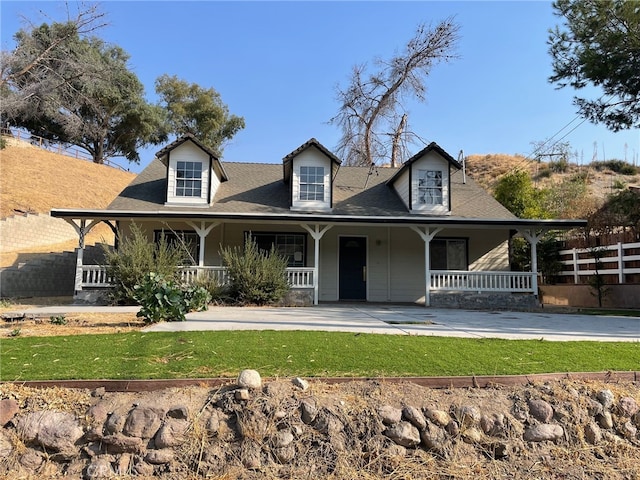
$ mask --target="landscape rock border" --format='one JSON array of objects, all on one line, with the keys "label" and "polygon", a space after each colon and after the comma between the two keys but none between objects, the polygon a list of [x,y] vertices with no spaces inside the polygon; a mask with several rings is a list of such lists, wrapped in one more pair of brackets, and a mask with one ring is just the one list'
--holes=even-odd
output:
[{"label": "landscape rock border", "polygon": [[390,472],[401,471],[410,478],[476,478],[479,471],[527,479],[527,472],[539,469],[537,476],[549,478],[549,468],[558,474],[608,478],[637,478],[640,474],[640,382],[605,384],[598,382],[550,381],[523,386],[462,389],[433,389],[410,382],[388,383],[378,380],[354,380],[333,385],[302,378],[263,381],[257,371],[242,371],[236,381],[212,389],[204,386],[173,388],[151,392],[108,392],[104,389],[74,391],[75,401],[59,401],[63,390],[35,389],[9,384],[0,385],[3,415],[0,431],[0,476],[21,477],[102,479],[122,475],[134,478],[197,478],[234,473],[230,478],[350,478],[366,474],[370,478],[387,478]]}]

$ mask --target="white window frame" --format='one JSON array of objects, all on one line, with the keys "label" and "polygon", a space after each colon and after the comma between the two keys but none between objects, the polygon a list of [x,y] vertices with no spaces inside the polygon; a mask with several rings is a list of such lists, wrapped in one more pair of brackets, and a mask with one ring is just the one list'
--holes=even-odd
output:
[{"label": "white window frame", "polygon": [[442,170],[420,169],[418,171],[418,205],[429,205],[440,206],[445,204],[444,185],[444,173]]},{"label": "white window frame", "polygon": [[[175,177],[175,190],[174,195],[178,198],[201,198],[203,185],[202,162],[196,161],[179,160],[176,164]],[[189,182],[193,182],[189,187],[185,184]],[[185,173],[184,177],[180,176],[181,171]],[[188,176],[189,172],[194,176]],[[180,182],[184,182],[182,186]],[[178,192],[182,189],[182,193]],[[196,181],[198,186],[196,188]]]},{"label": "white window frame", "polygon": [[[314,166],[300,165],[299,184],[299,200],[305,202],[325,202],[325,166]],[[311,192],[309,191],[309,187],[312,187]]]}]

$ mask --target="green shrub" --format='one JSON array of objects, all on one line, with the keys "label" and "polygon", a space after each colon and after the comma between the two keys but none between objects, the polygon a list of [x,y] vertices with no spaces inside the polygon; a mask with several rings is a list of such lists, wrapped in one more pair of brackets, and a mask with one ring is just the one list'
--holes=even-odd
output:
[{"label": "green shrub", "polygon": [[206,272],[201,272],[192,283],[193,286],[202,288],[208,292],[210,296],[209,302],[220,303],[225,303],[229,298],[228,288],[227,285],[220,283],[215,275],[209,274]]},{"label": "green shrub", "polygon": [[105,256],[108,272],[114,282],[114,286],[110,293],[111,301],[116,304],[135,304],[134,291],[135,285],[140,284],[149,272],[154,272],[168,279],[174,279],[178,268],[185,256],[183,245],[171,245],[163,236],[158,243],[151,242],[137,224],[131,224],[131,235],[121,239],[117,251],[105,248]]},{"label": "green shrub", "polygon": [[629,163],[622,160],[608,160],[604,161],[596,161],[591,163],[591,166],[598,171],[600,171],[608,169],[614,172],[624,175],[634,175],[640,172],[639,168]]},{"label": "green shrub", "polygon": [[538,179],[547,178],[551,177],[552,173],[551,169],[547,167],[542,167],[538,172],[537,177]]},{"label": "green shrub", "polygon": [[143,317],[146,323],[156,323],[160,321],[184,321],[188,310],[183,291],[180,287],[173,279],[164,277],[164,275],[151,272],[144,276],[143,280],[139,284],[135,285],[133,294],[134,298],[139,304],[141,308],[137,315],[139,317]]},{"label": "green shrub", "polygon": [[65,325],[67,324],[67,320],[63,314],[60,315],[50,316],[50,323],[56,325]]},{"label": "green shrub", "polygon": [[272,304],[281,300],[290,288],[286,276],[287,258],[281,255],[272,247],[270,252],[261,251],[254,241],[249,239],[245,242],[244,249],[237,247],[222,248],[221,253],[224,262],[228,269],[229,285],[229,294],[232,299],[241,304],[255,304],[259,305]]},{"label": "green shrub", "polygon": [[557,173],[564,173],[567,171],[568,167],[568,161],[564,158],[562,158],[556,161],[550,161],[549,163],[549,167],[552,172]]}]

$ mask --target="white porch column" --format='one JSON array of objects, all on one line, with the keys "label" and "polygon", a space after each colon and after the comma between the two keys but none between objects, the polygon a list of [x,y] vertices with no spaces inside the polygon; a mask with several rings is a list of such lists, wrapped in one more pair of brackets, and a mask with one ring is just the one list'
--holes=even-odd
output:
[{"label": "white porch column", "polygon": [[430,229],[430,227],[423,227],[411,226],[409,227],[420,236],[424,242],[425,272],[425,307],[430,307],[430,291],[431,287],[430,266],[430,242],[443,228],[437,228]]},{"label": "white porch column", "polygon": [[79,237],[79,242],[77,250],[77,254],[74,285],[74,294],[77,292],[82,290],[83,277],[83,257],[85,245],[85,236],[94,226],[100,222],[99,220],[93,220],[87,227],[86,223],[86,219],[81,219],[79,224],[76,223],[74,219],[67,219],[63,219],[74,228]]},{"label": "white porch column", "polygon": [[533,230],[524,230],[520,232],[526,240],[530,243],[531,247],[531,263],[532,283],[532,287],[534,295],[538,298],[538,275],[537,252],[537,243],[541,240],[547,231],[542,231],[537,233]]},{"label": "white porch column", "polygon": [[205,241],[206,237],[211,231],[214,228],[221,224],[218,222],[212,222],[207,226],[205,221],[201,221],[199,226],[192,222],[187,222],[188,225],[192,227],[199,236],[200,241],[199,244],[199,250],[198,267],[204,267],[205,247]]},{"label": "white porch column", "polygon": [[321,229],[319,224],[313,225],[313,229],[311,226],[302,223],[301,226],[310,234],[314,240],[314,266],[315,270],[314,275],[314,305],[318,305],[319,301],[319,243],[324,234],[333,226],[331,225],[326,225]]}]

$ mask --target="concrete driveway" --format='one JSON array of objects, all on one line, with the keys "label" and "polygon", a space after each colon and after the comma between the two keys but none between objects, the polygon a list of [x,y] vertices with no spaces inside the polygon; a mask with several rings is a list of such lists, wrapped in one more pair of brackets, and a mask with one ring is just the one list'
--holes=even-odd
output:
[{"label": "concrete driveway", "polygon": [[211,307],[206,312],[193,312],[187,315],[187,321],[161,323],[145,328],[148,332],[223,330],[308,330],[410,335],[422,335],[479,338],[527,339],[541,339],[553,341],[574,341],[579,340],[640,342],[640,317],[607,316],[537,312],[477,311],[452,309],[436,309],[413,306],[363,304],[325,304],[320,306],[293,308],[259,307]]}]

